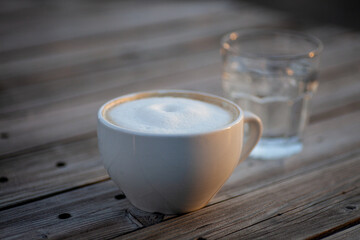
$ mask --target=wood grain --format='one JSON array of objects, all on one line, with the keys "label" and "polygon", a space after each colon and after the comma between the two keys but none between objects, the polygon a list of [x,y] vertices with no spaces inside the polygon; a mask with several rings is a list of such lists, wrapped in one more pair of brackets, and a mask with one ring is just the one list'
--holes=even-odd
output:
[{"label": "wood grain", "polygon": [[[201,50],[202,46],[207,44],[201,39],[207,39],[215,36],[219,36],[232,29],[237,27],[254,26],[267,23],[271,19],[271,24],[276,25],[279,21],[277,18],[259,10],[254,14],[254,8],[246,7],[242,7],[238,12],[231,9],[223,10],[218,13],[207,12],[187,18],[171,21],[165,21],[152,26],[147,25],[136,28],[131,28],[116,32],[112,32],[79,39],[71,39],[64,43],[60,42],[53,43],[51,46],[39,46],[38,49],[20,50],[15,56],[20,55],[18,60],[14,59],[14,53],[4,54],[4,62],[1,67],[0,77],[9,85],[30,84],[55,79],[61,76],[61,72],[67,76],[87,69],[86,66],[90,64],[93,68],[101,70],[105,66],[114,68],[122,63],[126,63],[127,58],[130,60],[144,61],[149,54],[146,52],[152,52],[154,56],[174,55],[175,50],[181,54],[181,45],[192,42],[191,49],[194,51]],[[52,74],[47,74],[48,79],[44,75],[47,72]],[[138,37],[140,32],[143,37]],[[37,76],[42,76],[39,80]],[[214,44],[218,45],[218,41]],[[88,71],[92,69],[88,67]]]},{"label": "wood grain", "polygon": [[347,230],[340,231],[330,236],[325,238],[327,240],[340,240],[344,239],[351,240],[356,240],[359,238],[360,234],[360,224],[358,224],[354,226],[346,229]]},{"label": "wood grain", "polygon": [[[144,61],[156,61],[159,56],[163,55],[162,60],[166,55],[171,60],[175,57],[183,56],[183,54],[196,53],[202,52],[207,49],[212,51],[217,52],[220,35],[214,35],[210,38],[201,32],[202,28],[207,31],[216,34],[213,30],[208,27],[203,26],[199,29],[194,28],[193,34],[188,34],[188,41],[179,45],[173,45],[181,41],[181,37],[177,36],[171,41],[161,41],[161,52],[155,46],[159,39],[155,39],[155,43],[151,44],[147,44],[152,50],[147,52],[140,43],[138,44],[141,50],[129,51],[127,50],[122,54],[115,49],[117,47],[128,49],[127,47],[119,43],[108,51],[105,51],[108,56],[104,58],[98,52],[93,58],[86,56],[88,63],[79,65],[73,62],[75,56],[69,56],[68,59],[61,59],[54,65],[58,66],[62,63],[68,64],[71,68],[61,68],[55,71],[43,71],[38,74],[30,74],[17,65],[13,66],[13,70],[4,64],[1,72],[11,71],[16,74],[26,74],[25,80],[33,83],[29,86],[23,82],[17,82],[17,79],[21,80],[25,77],[5,79],[9,84],[3,81],[3,88],[8,90],[3,92],[2,103],[1,108],[3,113],[7,113],[27,108],[41,104],[48,104],[54,101],[87,93],[87,87],[91,87],[100,90],[111,87],[114,84],[107,84],[107,77],[97,76],[97,80],[89,75],[88,70],[92,74],[121,67],[129,68],[127,62],[133,65],[138,65]],[[28,68],[32,70],[37,66],[44,67],[52,63],[46,58],[43,63],[30,59]],[[263,16],[255,22],[248,18],[249,13],[246,15],[241,14],[240,16],[255,25],[268,20]],[[116,77],[116,84],[122,83],[118,77],[128,73],[111,71]],[[86,83],[85,89],[77,87],[76,82]],[[218,28],[217,32],[225,27],[218,23],[211,28]],[[240,25],[234,16],[231,20],[237,25]],[[216,54],[212,58],[218,62],[220,57]],[[41,79],[47,80],[45,84],[38,84]],[[131,39],[127,41],[134,45],[134,40]],[[49,80],[54,79],[58,79],[55,83]],[[168,42],[172,44],[170,47],[165,44]],[[182,64],[175,63],[171,65],[177,66]],[[13,84],[17,90],[10,88]],[[38,93],[45,89],[43,94]],[[158,69],[166,69],[164,66]],[[69,89],[69,85],[74,86]],[[142,40],[148,42],[150,40]],[[79,66],[79,70],[75,69]],[[80,75],[83,77],[76,77]]]},{"label": "wood grain", "polygon": [[100,161],[97,145],[97,140],[95,137],[81,141],[73,142],[52,147],[42,151],[22,155],[15,159],[9,159],[0,163],[0,176],[5,177],[9,180],[0,185],[0,209],[41,198],[45,196],[66,191],[90,184],[109,179],[107,174]]},{"label": "wood grain", "polygon": [[[208,239],[228,238],[239,239],[253,239],[252,236],[264,238],[270,237],[279,239],[290,238],[302,238],[328,229],[335,225],[354,219],[360,218],[360,211],[344,211],[347,205],[360,200],[360,177],[357,173],[360,169],[360,157],[358,153],[348,159],[343,159],[339,162],[295,177],[253,192],[221,202],[195,212],[178,217],[153,226],[148,227],[126,235],[124,239],[167,239],[171,238],[184,239],[202,237]],[[263,225],[270,226],[270,230],[262,233],[266,236],[256,235]],[[284,232],[282,227],[287,224],[291,225]],[[342,194],[343,189],[348,189],[347,194]],[[312,217],[318,223],[313,224]],[[324,190],[323,186],[327,186]]]},{"label": "wood grain", "polygon": [[[130,205],[126,199],[118,200],[114,197],[120,193],[117,188],[111,181],[83,188],[56,196],[24,205],[13,210],[0,211],[0,239],[10,238],[17,239],[30,238],[34,239],[45,238],[51,238],[62,239],[66,236],[69,237],[84,233],[94,239],[108,239],[118,234],[118,232],[128,232],[139,228],[139,226],[128,218],[126,210]],[[71,217],[64,219],[60,219],[59,214],[69,213]]]},{"label": "wood grain", "polygon": [[[173,33],[164,32],[148,37],[139,39],[135,33],[131,39],[126,33],[120,35],[126,38],[123,42],[116,41],[113,45],[100,42],[101,49],[95,52],[95,47],[89,46],[90,56],[81,51],[82,56],[76,56],[74,51],[69,51],[70,57],[63,53],[59,54],[54,63],[49,59],[29,59],[28,66],[23,67],[17,63],[11,62],[0,66],[0,72],[4,73],[2,84],[4,90],[0,112],[8,114],[17,110],[23,110],[27,108],[51,103],[62,99],[86,94],[90,88],[93,93],[96,88],[99,92],[105,88],[110,88],[115,82],[119,88],[134,70],[143,71],[141,66],[145,63],[157,72],[164,71],[164,76],[168,73],[167,68],[172,69],[176,66],[181,67],[181,63],[172,62],[175,58],[187,56],[190,60],[192,56],[209,50],[215,54],[211,57],[203,57],[201,61],[193,59],[192,63],[196,66],[207,60],[219,61],[218,46],[221,35],[235,27],[254,26],[268,22],[269,18],[265,15],[258,18],[246,10],[243,14],[226,14],[226,18],[222,17],[213,20],[213,24],[205,19],[202,23],[191,28],[187,27],[183,30],[175,29],[168,25],[166,29],[172,29]],[[50,69],[36,70],[36,68],[44,68],[55,65],[57,69]],[[112,76],[113,80],[109,82],[108,78],[109,72]],[[17,75],[13,77],[7,76],[6,72]],[[158,66],[159,59],[164,65]],[[34,71],[36,73],[31,73],[27,69]],[[77,83],[82,84],[82,89]],[[43,89],[47,90],[40,94]],[[62,66],[63,63],[69,67]],[[128,71],[120,71],[124,69]]]},{"label": "wood grain", "polygon": [[[311,185],[299,186],[295,185],[298,195],[293,199],[287,200],[297,204],[286,204],[287,206],[282,208],[278,208],[276,212],[276,217],[267,219],[253,225],[237,231],[233,229],[233,225],[236,225],[236,222],[229,224],[229,228],[220,230],[223,232],[213,232],[209,238],[218,238],[218,236],[222,236],[235,239],[241,238],[254,239],[277,239],[292,238],[301,239],[314,237],[329,233],[340,226],[344,228],[354,222],[360,222],[360,211],[348,209],[354,204],[358,205],[360,201],[360,180],[356,174],[351,176],[348,183],[344,185],[340,185],[335,189],[332,188],[328,189],[329,185],[334,184],[337,178],[331,175],[327,175],[320,172],[321,176],[326,179],[322,186],[327,186],[327,188],[311,188]],[[360,171],[359,158],[347,167],[354,168],[358,171]],[[302,187],[310,188],[311,196],[308,200],[306,194]],[[275,201],[282,200],[281,192]],[[343,174],[350,173],[343,169]],[[286,228],[286,232],[282,231]],[[224,234],[226,232],[233,232]]]},{"label": "wood grain", "polygon": [[225,8],[228,8],[228,2],[213,2],[208,4],[196,3],[178,3],[174,2],[164,3],[159,2],[148,4],[144,4],[140,7],[137,2],[131,3],[118,2],[104,3],[100,4],[95,2],[91,3],[84,2],[82,3],[42,3],[32,4],[32,10],[27,11],[27,17],[20,13],[14,13],[12,18],[5,15],[8,24],[2,25],[8,29],[1,28],[1,33],[7,33],[3,37],[3,43],[1,46],[0,51],[4,52],[16,49],[23,49],[27,47],[37,46],[53,42],[83,37],[89,37],[96,34],[103,34],[124,29],[134,28],[143,25],[155,24],[172,20],[190,18],[205,13],[215,13]]},{"label": "wood grain", "polygon": [[[342,196],[340,189],[347,189],[352,190],[345,194],[347,198],[356,195],[356,190],[352,191],[354,184],[359,184],[359,176],[353,173],[359,171],[359,152],[331,158],[330,162],[320,168],[313,168],[304,173],[293,175],[274,183],[259,188],[248,193],[229,198],[225,201],[220,201],[196,212],[168,219],[161,223],[135,232],[127,237],[131,239],[157,237],[169,238],[173,237],[190,238],[201,236],[212,233],[219,233],[230,224],[236,230],[275,216],[279,213],[294,211],[311,206],[326,199],[332,199],[339,195]],[[49,238],[60,238],[69,237],[82,239],[109,238],[115,237],[142,227],[138,222],[132,222],[127,214],[126,209],[131,208],[126,199],[117,200],[113,197],[118,193],[117,187],[110,181],[101,183],[86,187],[14,208],[6,210],[0,212],[0,233],[2,238],[21,238],[27,235],[37,239],[44,234]],[[59,219],[58,215],[66,212],[72,216],[67,219]],[[347,214],[347,218],[357,216],[358,212],[354,211]],[[326,182],[328,188],[322,189]],[[342,216],[340,212],[333,216]],[[238,188],[236,184],[232,184],[234,188]],[[317,178],[320,173],[323,178]],[[308,200],[312,204],[306,205]],[[239,221],[234,227],[235,221]],[[295,191],[295,187],[300,191]]]},{"label": "wood grain", "polygon": [[[214,203],[220,201],[252,191],[260,187],[280,181],[284,178],[307,172],[315,168],[320,168],[324,167],[331,162],[331,158],[338,155],[358,149],[360,145],[357,135],[360,129],[355,122],[351,123],[351,120],[346,120],[347,117],[358,120],[360,112],[355,113],[357,114],[343,115],[337,118],[315,124],[309,128],[306,133],[303,153],[293,156],[285,160],[273,161],[262,161],[250,159],[246,160],[231,176],[227,182],[213,199]],[[344,124],[350,124],[338,132],[330,130]],[[337,136],[348,136],[345,138],[340,138]],[[226,195],[226,199],[221,197]]]}]

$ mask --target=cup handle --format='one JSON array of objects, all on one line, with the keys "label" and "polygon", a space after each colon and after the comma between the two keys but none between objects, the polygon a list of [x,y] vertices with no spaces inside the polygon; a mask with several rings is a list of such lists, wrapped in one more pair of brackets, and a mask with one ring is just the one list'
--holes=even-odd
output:
[{"label": "cup handle", "polygon": [[246,142],[243,146],[243,149],[240,158],[239,163],[240,163],[246,159],[249,155],[260,139],[260,138],[262,134],[262,123],[259,117],[254,114],[250,112],[245,111],[244,117],[244,124],[248,124],[249,126],[249,136]]}]

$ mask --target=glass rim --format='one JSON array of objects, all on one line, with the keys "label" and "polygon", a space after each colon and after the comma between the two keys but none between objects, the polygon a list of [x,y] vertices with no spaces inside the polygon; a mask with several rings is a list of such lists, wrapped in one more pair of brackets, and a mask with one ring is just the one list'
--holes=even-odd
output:
[{"label": "glass rim", "polygon": [[[311,34],[306,33],[298,31],[281,29],[256,28],[246,28],[242,29],[236,30],[230,32],[226,34],[222,37],[220,42],[221,46],[221,50],[227,52],[234,53],[241,57],[247,58],[258,59],[264,59],[285,60],[303,58],[313,58],[320,55],[323,49],[323,44],[320,39]],[[247,52],[242,52],[239,50],[234,48],[230,42],[234,41],[231,36],[234,34],[236,35],[235,41],[240,35],[244,36],[251,33],[260,34],[278,34],[280,35],[294,37],[303,39],[305,41],[309,41],[315,45],[315,47],[303,53],[295,54],[278,54],[280,55],[272,54],[262,54]]]}]

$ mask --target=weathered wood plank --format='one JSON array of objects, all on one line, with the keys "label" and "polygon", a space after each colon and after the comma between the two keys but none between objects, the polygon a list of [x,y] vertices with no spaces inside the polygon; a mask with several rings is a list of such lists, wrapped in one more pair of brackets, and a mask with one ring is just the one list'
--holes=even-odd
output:
[{"label": "weathered wood plank", "polygon": [[325,81],[320,81],[318,92],[314,96],[311,107],[312,116],[310,117],[310,121],[318,121],[325,118],[342,114],[339,110],[344,107],[353,103],[354,103],[353,109],[358,109],[360,100],[360,81],[358,80],[360,77],[360,61],[343,68],[341,71],[340,71],[335,74],[321,77]]},{"label": "weathered wood plank", "polygon": [[[183,37],[163,33],[164,37],[172,37],[171,41],[155,38],[152,42],[148,39],[139,39],[136,35],[126,41],[133,46],[127,46],[116,41],[116,45],[112,46],[106,43],[101,45],[102,48],[107,47],[106,51],[97,52],[90,56],[85,56],[80,60],[86,62],[82,64],[74,63],[75,56],[71,55],[66,58],[61,58],[51,65],[51,59],[44,59],[43,62],[39,62],[35,59],[29,59],[27,68],[23,69],[17,63],[12,67],[5,64],[0,65],[0,72],[5,73],[8,71],[15,74],[21,74],[23,77],[10,78],[4,79],[2,85],[3,90],[2,94],[1,108],[4,113],[23,109],[27,107],[51,103],[55,100],[59,100],[59,95],[63,98],[80,95],[87,92],[87,86],[95,87],[94,83],[100,90],[107,85],[107,81],[100,81],[101,75],[98,81],[93,80],[90,85],[87,81],[88,78],[92,79],[94,73],[109,70],[117,69],[125,64],[128,68],[128,64],[137,65],[145,61],[161,59],[166,56],[172,58],[185,54],[202,52],[206,50],[217,51],[220,35],[225,32],[227,28],[232,29],[231,26],[235,25],[241,28],[241,23],[249,26],[258,24],[268,22],[270,17],[266,18],[263,13],[261,19],[245,10],[244,14],[239,14],[243,20],[233,17],[229,19],[233,22],[225,23],[223,18],[215,19],[217,24],[213,24],[210,28],[205,24],[190,29],[192,34],[185,34],[187,42],[184,43]],[[46,70],[39,73],[31,74],[25,69],[33,70],[39,67],[43,68],[49,65],[57,66],[57,70]],[[85,83],[84,89],[76,87],[68,88],[74,81]],[[119,76],[123,76],[122,72],[111,71],[119,81]],[[52,79],[57,79],[60,83],[47,83]],[[46,79],[46,84],[39,85],[38,82]],[[129,52],[129,48],[134,49],[134,45],[138,45],[135,50]],[[59,67],[63,64],[69,65],[67,67]],[[147,42],[145,46],[139,41]],[[42,92],[45,87],[49,91]],[[213,34],[212,37],[208,37],[209,33]],[[218,54],[214,59],[219,60]],[[154,46],[161,47],[161,51]],[[174,45],[180,41],[182,44]],[[189,31],[188,26],[184,30]],[[38,93],[35,96],[30,93]],[[145,49],[150,47],[151,51]],[[175,29],[175,33],[180,33]],[[184,35],[184,31],[179,32]],[[79,73],[83,77],[78,77]],[[28,86],[29,81],[32,85]],[[93,51],[94,47],[89,49]],[[74,50],[69,53],[73,54]],[[65,57],[64,54],[59,55]],[[127,49],[119,52],[122,49]]]},{"label": "weathered wood plank", "polygon": [[[360,182],[359,175],[355,173],[360,171],[359,161],[360,157],[347,168],[354,168],[357,170],[352,172],[354,174],[347,177],[353,178],[348,184],[339,186],[336,190],[330,188],[328,193],[324,194],[329,189],[319,188],[311,188],[311,185],[305,186],[311,189],[312,196],[309,198],[303,190],[303,186],[296,186],[297,196],[288,200],[292,206],[287,206],[276,210],[275,217],[267,219],[237,231],[231,227],[237,223],[233,223],[226,229],[222,229],[221,232],[213,233],[209,239],[221,237],[226,231],[225,237],[232,238],[263,239],[281,239],[288,238],[301,239],[310,238],[314,236],[321,236],[341,226],[345,227],[355,221],[360,222],[360,212],[355,210],[350,209],[355,203],[357,206],[360,201]],[[329,182],[322,182],[326,188],[333,183],[336,177],[321,175]],[[343,174],[350,173],[343,170]],[[318,178],[316,175],[313,179]],[[281,197],[281,193],[277,195]]]},{"label": "weathered wood plank", "polygon": [[[18,16],[14,18],[17,31],[9,31],[4,35],[0,51],[5,51],[39,45],[62,40],[90,36],[96,34],[101,34],[121,29],[132,28],[143,25],[154,24],[165,21],[170,21],[176,19],[182,19],[192,17],[204,13],[215,13],[223,9],[228,7],[228,2],[212,2],[207,4],[199,3],[155,2],[150,4],[142,3],[140,8],[139,3],[110,2],[110,4],[104,3],[66,3],[42,3],[38,4],[39,8],[32,12],[31,10],[27,12],[28,16],[25,19]],[[10,30],[12,21],[9,21],[9,25]]]},{"label": "weathered wood plank", "polygon": [[[284,18],[267,11],[262,11],[257,8],[253,8],[246,6],[235,10],[234,9],[204,16],[201,15],[194,18],[187,19],[180,21],[157,24],[153,27],[144,27],[140,29],[129,29],[124,32],[118,33],[114,33],[109,36],[102,34],[97,37],[100,39],[87,38],[81,40],[71,40],[66,44],[62,44],[58,42],[53,46],[42,46],[29,52],[26,57],[27,51],[21,50],[15,57],[19,55],[20,61],[12,61],[13,55],[3,53],[0,57],[4,57],[4,61],[0,67],[0,80],[4,78],[10,74],[18,77],[7,79],[19,84],[24,83],[27,78],[19,80],[19,76],[26,76],[32,73],[36,73],[40,70],[44,71],[54,68],[77,65],[83,62],[87,62],[102,59],[106,59],[110,57],[116,58],[122,53],[128,54],[130,49],[133,51],[145,50],[157,46],[168,46],[189,40],[189,37],[193,40],[201,38],[205,38],[215,34],[222,34],[233,29],[246,26],[250,27],[254,25],[267,23],[272,25],[290,26],[290,22],[284,22]],[[329,28],[329,33],[321,29],[310,30],[310,32],[318,33],[326,42],[329,35],[337,35],[340,31],[335,31]],[[139,31],[147,37],[144,38],[138,38]],[[39,54],[46,54],[43,56],[36,56]],[[197,47],[202,46],[197,43]],[[37,78],[35,74],[34,79]]]},{"label": "weathered wood plank", "polygon": [[360,235],[360,224],[358,224],[354,226],[342,231],[336,233],[325,238],[327,240],[341,240],[345,239],[350,240],[358,240]]},{"label": "weathered wood plank", "polygon": [[[306,132],[304,139],[304,150],[299,154],[291,157],[285,160],[275,161],[262,161],[249,159],[242,163],[245,166],[239,168],[228,180],[229,185],[225,185],[213,199],[214,202],[225,200],[221,196],[231,197],[236,196],[276,181],[281,181],[282,178],[286,178],[290,175],[294,175],[308,171],[312,168],[320,168],[329,163],[329,159],[333,156],[348,152],[360,147],[359,137],[354,136],[359,135],[360,127],[357,123],[360,119],[360,112],[340,116],[336,118],[310,125]],[[344,124],[350,124],[346,127],[338,131],[333,128]],[[338,136],[345,136],[347,137],[341,138]],[[237,185],[236,189],[232,186]]]},{"label": "weathered wood plank", "polygon": [[[15,80],[18,84],[26,81],[20,76],[34,75],[35,79],[41,72],[58,69],[58,71],[72,67],[76,67],[80,64],[102,60],[107,62],[114,61],[123,55],[135,52],[143,52],[153,48],[157,48],[161,45],[165,47],[184,42],[190,37],[197,37],[195,29],[199,28],[200,32],[209,34],[216,26],[206,29],[203,27],[208,21],[218,20],[222,25],[230,20],[216,14],[213,18],[200,16],[197,18],[186,19],[186,21],[158,24],[153,27],[144,27],[140,29],[131,29],[115,34],[108,39],[103,35],[99,35],[98,39],[69,40],[70,42],[66,44],[57,43],[50,47],[40,47],[31,51],[29,54],[28,60],[25,56],[26,52],[22,51],[18,54],[22,54],[20,61],[15,61],[11,59],[11,55],[6,58],[6,62],[1,66],[2,74],[2,78],[11,78],[5,81]],[[38,54],[42,52],[48,48],[50,49],[41,56],[34,56],[30,55],[33,51]],[[138,37],[140,31],[145,37]],[[187,26],[192,22],[194,26]],[[166,51],[158,54],[167,54]],[[14,71],[18,68],[18,72]],[[54,77],[50,76],[50,80]],[[48,79],[40,79],[44,81]]]},{"label": "weathered wood plank", "polygon": [[[74,39],[63,42],[57,42],[50,45],[40,46],[34,49],[20,50],[15,53],[3,54],[0,57],[0,62],[3,62],[0,67],[0,79],[5,79],[8,86],[12,80],[18,83],[28,83],[29,79],[28,75],[36,75],[32,78],[36,79],[38,75],[45,71],[55,71],[56,77],[62,69],[73,72],[81,67],[77,65],[83,65],[87,63],[97,63],[99,69],[105,64],[100,61],[115,63],[119,62],[119,57],[133,54],[153,49],[172,46],[176,44],[197,40],[205,39],[215,35],[221,35],[235,28],[242,27],[249,27],[259,25],[275,25],[280,22],[281,17],[273,14],[256,9],[258,8],[244,7],[237,11],[233,9],[222,10],[217,13],[207,12],[188,18],[178,20],[161,22],[154,25],[137,27],[79,39]],[[195,46],[201,49],[201,43],[196,43],[192,45],[192,49],[196,52]],[[158,51],[156,55],[166,55],[168,51]],[[45,81],[44,77],[36,81]]]},{"label": "weathered wood plank", "polygon": [[[51,103],[56,100],[72,97],[84,94],[91,88],[97,87],[101,90],[108,85],[107,77],[101,77],[102,73],[108,75],[112,73],[112,77],[117,80],[118,86],[122,83],[120,76],[129,76],[129,71],[124,73],[120,70],[138,70],[133,68],[147,62],[149,66],[155,61],[153,68],[157,68],[157,62],[166,62],[165,66],[158,68],[163,70],[171,66],[171,61],[178,57],[196,55],[205,51],[218,52],[218,44],[221,35],[235,27],[254,26],[269,22],[270,18],[265,15],[260,18],[250,12],[226,14],[226,17],[210,18],[214,23],[202,18],[200,23],[194,25],[184,24],[182,29],[169,27],[164,29],[172,29],[170,33],[163,30],[160,34],[155,34],[145,38],[138,38],[138,30],[129,35],[125,33],[120,35],[124,40],[115,39],[113,44],[99,42],[99,49],[89,46],[82,50],[86,44],[82,43],[80,49],[79,56],[76,56],[76,51],[71,51],[67,54],[63,53],[56,57],[52,56],[51,59],[29,59],[26,66],[12,62],[0,65],[0,73],[3,73],[2,89],[1,113],[7,113],[27,108]],[[82,82],[83,88],[76,87],[78,82]],[[213,60],[220,61],[217,53]],[[98,77],[89,83],[87,79],[92,79]],[[272,20],[273,26],[277,20]],[[48,91],[42,92],[45,87]],[[8,76],[15,73],[14,77]],[[46,69],[47,65],[51,69]]]},{"label": "weathered wood plank", "polygon": [[[303,172],[258,188],[257,190],[232,197],[228,196],[226,200],[216,202],[199,211],[171,219],[161,223],[130,234],[128,238],[134,239],[138,237],[144,238],[155,237],[169,238],[173,237],[194,238],[217,232],[236,221],[240,221],[234,229],[245,227],[268,218],[276,216],[278,212],[285,213],[310,207],[321,201],[328,199],[336,199],[344,189],[350,190],[346,194],[346,199],[353,195],[353,190],[354,183],[359,184],[360,177],[356,174],[360,163],[359,158],[360,154],[356,152],[345,156],[331,158],[329,162],[321,167],[314,167]],[[141,223],[133,220],[126,209],[131,208],[126,199],[117,200],[113,197],[119,192],[111,180],[101,183],[86,187],[0,212],[0,237],[5,238],[21,238],[28,235],[37,238],[45,235],[49,238],[61,238],[68,237],[80,239],[112,238],[142,227]],[[69,213],[71,217],[67,219],[60,219],[56,218],[63,213]],[[346,216],[351,217],[359,213],[353,212]],[[301,186],[301,191],[294,191],[295,187]],[[326,190],[322,189],[325,183],[328,186]],[[320,173],[323,178],[318,178]],[[236,183],[231,183],[236,188]],[[274,202],[274,198],[280,200]],[[343,216],[337,212],[338,216]]]},{"label": "weathered wood plank", "polygon": [[[6,210],[0,212],[0,238],[18,239],[25,238],[29,239],[50,238],[62,239],[66,236],[69,237],[84,233],[92,236],[92,239],[107,239],[116,235],[120,232],[128,232],[139,228],[139,226],[130,220],[127,216],[126,209],[130,208],[130,205],[126,199],[119,200],[114,197],[120,193],[117,188],[110,180],[106,182],[83,188],[46,199],[37,201],[15,208],[17,210]],[[59,215],[64,213],[72,215],[68,219],[69,215]]]},{"label": "weathered wood plank", "polygon": [[[187,214],[134,232],[121,237],[125,239],[167,239],[171,238],[184,239],[202,237],[206,239],[230,238],[237,239],[253,239],[252,237],[285,239],[290,238],[305,238],[333,227],[350,220],[360,218],[360,211],[345,211],[347,204],[360,201],[360,177],[357,173],[360,169],[360,156],[358,152],[349,159],[306,173],[287,180],[232,199],[215,204],[193,213]],[[257,231],[264,225],[271,225],[269,231],[265,228],[260,236]],[[286,231],[281,227],[286,226]],[[346,194],[341,194],[346,190]]]},{"label": "weathered wood plank", "polygon": [[7,181],[0,184],[0,208],[7,207],[26,202],[43,197],[50,194],[57,193],[89,184],[109,179],[107,174],[100,161],[97,146],[97,139],[93,137],[82,141],[73,142],[52,147],[42,151],[26,154],[14,159],[4,160],[0,162],[0,177],[6,177]]},{"label": "weathered wood plank", "polygon": [[12,113],[23,112],[31,108],[42,106],[48,106],[57,102],[71,99],[77,97],[83,97],[92,94],[102,95],[102,92],[116,88],[120,89],[125,87],[130,84],[141,84],[142,82],[191,70],[218,62],[218,51],[213,50],[206,52],[202,52],[195,54],[182,56],[182,54],[176,57],[172,57],[165,60],[164,59],[156,60],[133,66],[124,66],[120,68],[109,69],[104,71],[92,72],[89,76],[88,74],[45,82],[34,85],[19,87],[3,91],[0,97],[1,101],[0,110],[1,115],[11,117]]}]

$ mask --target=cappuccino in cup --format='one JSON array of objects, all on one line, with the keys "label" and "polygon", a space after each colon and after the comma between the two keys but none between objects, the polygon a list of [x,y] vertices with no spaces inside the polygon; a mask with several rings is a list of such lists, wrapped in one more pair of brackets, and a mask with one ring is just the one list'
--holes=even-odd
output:
[{"label": "cappuccino in cup", "polygon": [[[157,90],[159,91],[141,92],[123,96],[112,100],[104,104],[98,111],[98,141],[103,163],[111,178],[119,187],[134,206],[144,211],[168,214],[178,214],[193,211],[205,206],[227,180],[237,165],[247,157],[261,136],[262,127],[260,119],[251,113],[244,112],[234,103],[226,99],[209,94],[191,91],[175,90]],[[249,137],[243,146],[244,123],[249,124]]]},{"label": "cappuccino in cup", "polygon": [[152,133],[162,133],[166,134],[185,133],[198,133],[216,129],[225,126],[234,120],[234,114],[225,108],[218,105],[203,101],[189,98],[166,96],[162,97],[158,96],[139,99],[132,101],[117,104],[108,109],[104,115],[106,120],[117,126],[137,131]]}]

